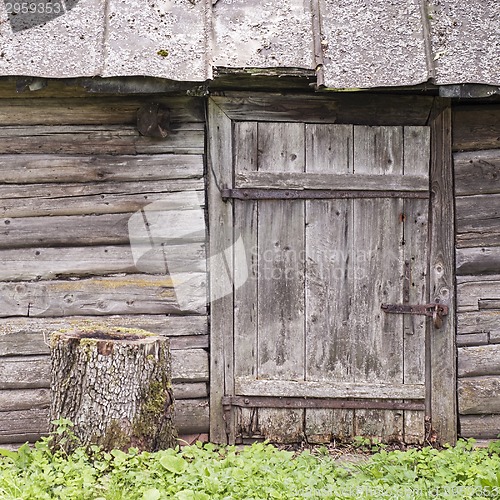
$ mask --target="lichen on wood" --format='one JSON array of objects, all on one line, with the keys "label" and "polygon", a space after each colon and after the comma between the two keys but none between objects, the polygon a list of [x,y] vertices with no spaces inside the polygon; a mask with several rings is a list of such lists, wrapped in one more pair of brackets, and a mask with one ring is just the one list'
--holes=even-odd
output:
[{"label": "lichen on wood", "polygon": [[176,442],[176,433],[173,423],[173,399],[171,387],[171,362],[168,338],[137,329],[121,328],[82,328],[61,330],[52,334],[50,343],[51,353],[51,389],[52,393],[51,420],[63,418],[71,420],[74,425],[73,431],[81,445],[99,444],[106,449],[116,448],[126,450],[132,446],[141,450],[154,451],[174,446]]}]

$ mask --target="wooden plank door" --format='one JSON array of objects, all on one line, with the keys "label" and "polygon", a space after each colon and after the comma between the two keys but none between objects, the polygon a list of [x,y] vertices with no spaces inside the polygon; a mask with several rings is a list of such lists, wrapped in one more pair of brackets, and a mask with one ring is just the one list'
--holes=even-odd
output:
[{"label": "wooden plank door", "polygon": [[[361,125],[283,121],[227,121],[223,134],[228,143],[219,142],[212,158],[218,162],[217,183],[208,199],[220,217],[211,219],[217,233],[219,250],[226,252],[229,275],[241,275],[244,267],[249,277],[213,304],[212,349],[212,419],[220,403],[224,411],[224,421],[212,422],[212,433],[225,434],[230,442],[263,438],[278,442],[322,442],[362,435],[389,441],[422,442],[426,439],[426,417],[432,414],[430,345],[435,328],[426,316],[387,314],[381,304],[424,304],[436,298],[431,286],[430,259],[431,249],[429,171],[432,163],[430,141],[431,127],[419,125]],[[244,252],[227,250],[237,241],[243,241]]]}]

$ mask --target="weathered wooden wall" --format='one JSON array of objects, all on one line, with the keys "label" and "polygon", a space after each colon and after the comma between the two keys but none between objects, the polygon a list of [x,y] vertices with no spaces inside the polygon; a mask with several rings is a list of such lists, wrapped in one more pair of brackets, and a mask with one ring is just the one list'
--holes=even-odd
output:
[{"label": "weathered wooden wall", "polygon": [[[173,380],[176,399],[176,421],[180,434],[208,433],[208,341],[206,307],[205,241],[203,207],[192,206],[193,194],[204,200],[204,104],[200,99],[185,97],[37,97],[17,95],[2,87],[0,93],[0,444],[36,440],[47,428],[49,397],[49,360],[46,339],[52,331],[66,326],[90,323],[144,328],[170,337],[173,357]],[[163,210],[175,210],[166,220],[179,220],[186,227],[200,228],[200,210],[202,230],[179,238],[164,251],[174,256],[177,270],[187,279],[190,297],[179,306],[172,278],[163,264],[164,253],[153,254],[139,265],[135,265],[129,238],[129,221],[133,214],[152,203],[166,201]],[[137,109],[151,100],[160,101],[171,110],[171,133],[164,139],[145,138],[136,131]]]},{"label": "weathered wooden wall", "polygon": [[458,399],[460,432],[463,437],[496,438],[500,433],[500,105],[462,105],[454,107],[453,137],[456,203],[456,255],[457,289]]}]

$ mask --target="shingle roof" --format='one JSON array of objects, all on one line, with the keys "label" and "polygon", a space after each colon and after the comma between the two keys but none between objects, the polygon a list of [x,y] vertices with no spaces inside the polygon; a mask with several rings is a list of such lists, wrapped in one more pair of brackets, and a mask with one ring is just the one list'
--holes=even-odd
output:
[{"label": "shingle roof", "polygon": [[289,68],[318,69],[318,82],[332,88],[363,88],[413,85],[429,81],[439,85],[466,83],[500,85],[500,2],[495,0],[144,0],[51,0],[52,5],[59,4],[65,8],[58,14],[7,14],[8,2],[0,2],[0,74],[64,78],[84,76],[151,76],[180,81],[204,81],[211,78],[213,68]]}]

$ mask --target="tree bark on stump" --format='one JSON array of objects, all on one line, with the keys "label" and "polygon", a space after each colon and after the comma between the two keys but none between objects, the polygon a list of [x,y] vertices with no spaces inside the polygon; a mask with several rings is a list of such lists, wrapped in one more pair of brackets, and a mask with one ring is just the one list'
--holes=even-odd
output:
[{"label": "tree bark on stump", "polygon": [[68,419],[75,425],[72,430],[81,445],[97,444],[108,450],[135,447],[143,451],[155,451],[176,445],[176,433],[173,423],[173,398],[171,388],[171,359],[168,339],[142,330],[122,328],[114,329],[88,329],[84,328],[59,331],[51,335],[51,420]]}]

